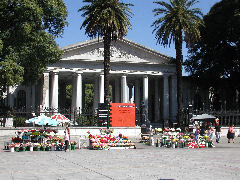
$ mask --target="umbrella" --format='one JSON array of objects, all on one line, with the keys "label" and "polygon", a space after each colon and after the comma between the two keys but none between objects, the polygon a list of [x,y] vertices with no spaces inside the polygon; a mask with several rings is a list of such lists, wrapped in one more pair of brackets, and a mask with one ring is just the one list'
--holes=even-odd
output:
[{"label": "umbrella", "polygon": [[51,126],[57,126],[58,124],[58,122],[56,120],[52,119],[51,118],[44,115],[43,115],[33,118],[30,119],[25,121],[27,123],[34,123],[40,125],[47,125],[47,124]]},{"label": "umbrella", "polygon": [[54,121],[55,120],[60,123],[70,122],[70,120],[63,115],[61,114],[54,114],[56,115],[52,115],[51,117]]}]

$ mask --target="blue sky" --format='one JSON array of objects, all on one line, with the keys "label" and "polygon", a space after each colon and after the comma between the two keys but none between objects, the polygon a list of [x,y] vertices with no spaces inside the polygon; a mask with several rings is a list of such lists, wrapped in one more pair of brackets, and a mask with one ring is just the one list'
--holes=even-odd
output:
[{"label": "blue sky", "polygon": [[[132,30],[129,30],[128,34],[126,38],[133,41],[150,48],[167,55],[175,58],[175,51],[174,46],[172,46],[165,48],[156,43],[156,40],[154,34],[152,34],[153,29],[151,25],[156,18],[153,15],[152,10],[157,7],[156,4],[152,3],[156,0],[126,0],[122,2],[130,2],[135,6],[131,7],[134,14],[130,21],[131,21],[132,25]],[[66,4],[68,11],[68,19],[69,24],[66,28],[62,38],[57,38],[56,40],[60,47],[62,47],[80,42],[85,41],[89,39],[85,33],[84,29],[80,30],[80,27],[83,21],[83,17],[81,17],[81,13],[78,12],[78,9],[82,7],[85,3],[80,0],[63,0]],[[199,3],[195,6],[201,8],[204,15],[208,13],[210,9],[215,3],[221,0],[199,0]],[[183,53],[185,60],[187,53],[187,49],[184,48]]]}]

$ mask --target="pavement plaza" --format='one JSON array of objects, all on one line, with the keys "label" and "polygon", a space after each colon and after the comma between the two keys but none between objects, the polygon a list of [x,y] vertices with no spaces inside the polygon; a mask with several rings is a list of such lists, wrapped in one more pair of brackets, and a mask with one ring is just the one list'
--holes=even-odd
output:
[{"label": "pavement plaza", "polygon": [[8,151],[1,150],[0,155],[0,179],[23,179],[27,180],[36,179],[50,180],[51,179],[58,180],[101,179],[132,180],[130,179],[145,180],[172,179],[180,180],[195,179],[240,179],[240,144],[238,139],[233,143],[228,144],[226,138],[222,138],[222,143],[216,144],[216,148],[192,149],[179,148],[175,149],[169,148],[159,148],[142,144],[136,142],[137,149],[125,150],[97,150],[79,149],[69,152],[60,151],[38,152],[16,152],[12,153]]}]

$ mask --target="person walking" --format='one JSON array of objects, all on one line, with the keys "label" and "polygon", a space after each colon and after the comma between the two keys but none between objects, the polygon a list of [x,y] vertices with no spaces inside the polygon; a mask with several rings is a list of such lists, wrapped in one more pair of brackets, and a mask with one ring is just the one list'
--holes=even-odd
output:
[{"label": "person walking", "polygon": [[68,152],[70,148],[70,131],[69,124],[67,123],[65,124],[66,126],[64,133],[65,135],[64,134],[65,146],[65,152]]},{"label": "person walking", "polygon": [[217,143],[221,142],[220,141],[221,132],[221,128],[218,117],[216,120],[215,130],[216,140]]},{"label": "person walking", "polygon": [[233,144],[234,142],[235,133],[234,130],[234,126],[235,125],[231,124],[228,129],[228,135],[227,133],[228,143],[230,143],[230,139],[232,139]]}]

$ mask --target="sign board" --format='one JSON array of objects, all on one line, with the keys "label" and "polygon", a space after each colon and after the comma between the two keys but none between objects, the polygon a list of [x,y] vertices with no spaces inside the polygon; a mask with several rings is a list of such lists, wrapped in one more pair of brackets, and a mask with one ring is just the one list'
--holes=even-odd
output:
[{"label": "sign board", "polygon": [[110,126],[115,127],[135,127],[135,104],[133,103],[110,103]]},{"label": "sign board", "polygon": [[98,106],[98,121],[100,125],[107,125],[108,118],[109,114],[109,108],[107,103],[99,103]]}]

